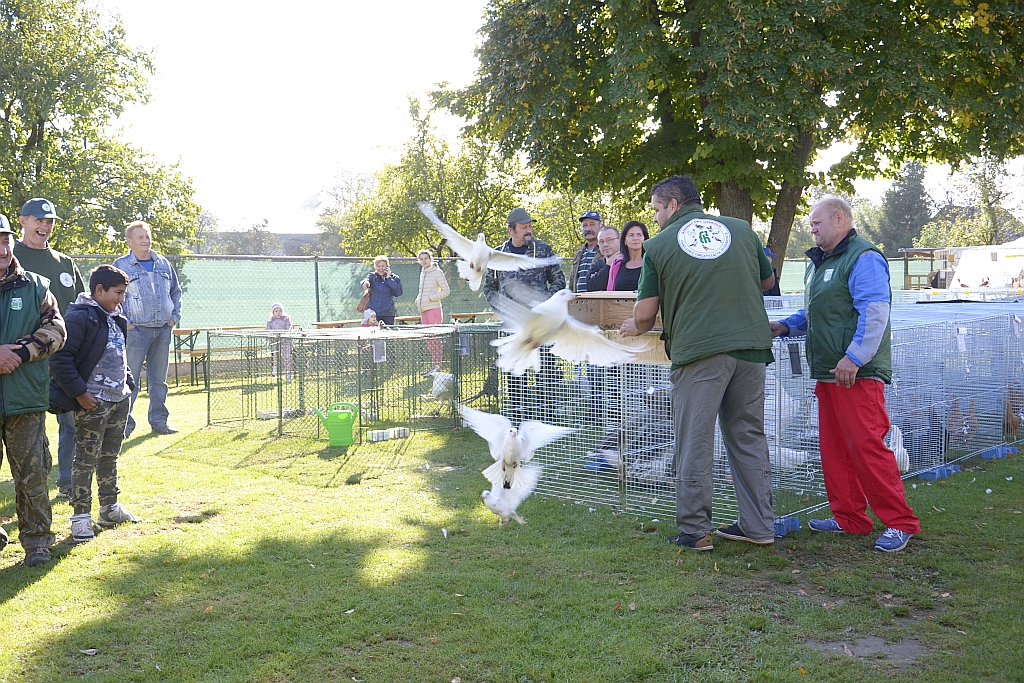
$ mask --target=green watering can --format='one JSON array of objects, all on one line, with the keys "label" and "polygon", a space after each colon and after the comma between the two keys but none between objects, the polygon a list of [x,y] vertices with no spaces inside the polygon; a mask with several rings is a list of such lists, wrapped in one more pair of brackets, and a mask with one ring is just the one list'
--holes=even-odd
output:
[{"label": "green watering can", "polygon": [[326,415],[317,408],[313,408],[327,429],[329,437],[329,446],[334,447],[346,447],[353,444],[353,426],[359,409],[355,404],[339,402],[331,404],[328,408]]}]

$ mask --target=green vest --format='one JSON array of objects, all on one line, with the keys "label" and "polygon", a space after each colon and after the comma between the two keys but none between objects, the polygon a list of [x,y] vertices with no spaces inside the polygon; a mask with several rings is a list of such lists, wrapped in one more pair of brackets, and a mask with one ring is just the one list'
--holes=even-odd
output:
[{"label": "green vest", "polygon": [[[857,235],[852,235],[845,251],[826,258],[816,268],[813,262],[808,264],[805,280],[805,299],[804,308],[807,319],[806,354],[812,377],[819,380],[834,381],[835,377],[830,372],[844,356],[856,333],[859,317],[849,290],[849,278],[857,259],[868,249],[882,254],[874,245]],[[876,355],[856,373],[858,378],[873,377],[891,383],[891,330],[888,322]]]},{"label": "green vest", "polygon": [[[41,322],[40,309],[47,294],[48,280],[34,273],[26,273],[5,285],[0,292],[0,344],[14,344],[19,338],[32,334],[38,330]],[[44,359],[20,364],[13,373],[0,375],[0,413],[3,417],[24,413],[46,411],[50,407],[48,390],[49,372],[48,362]]]},{"label": "green vest", "polygon": [[704,213],[699,205],[687,205],[678,211],[658,234],[644,243],[644,251],[658,275],[658,289],[667,353],[675,368],[715,355],[748,350],[771,350],[772,340],[761,288],[758,239],[747,222],[735,218],[711,216]]}]

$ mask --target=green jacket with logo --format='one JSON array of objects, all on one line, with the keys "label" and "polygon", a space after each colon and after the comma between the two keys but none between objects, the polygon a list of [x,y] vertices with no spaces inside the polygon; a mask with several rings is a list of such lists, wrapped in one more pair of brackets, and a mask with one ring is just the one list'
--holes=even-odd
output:
[{"label": "green jacket with logo", "polygon": [[[0,285],[0,344],[20,344],[37,333],[41,326],[42,318],[41,312],[48,293],[48,280],[34,273],[28,273],[19,268]],[[12,373],[0,375],[0,413],[3,417],[24,413],[45,411],[49,409],[48,387],[49,377],[48,363],[35,359],[29,362],[23,361]],[[61,328],[63,343],[63,322]],[[51,301],[56,304],[51,294]]]},{"label": "green jacket with logo", "polygon": [[[817,247],[806,253],[811,258],[805,278],[805,312],[807,320],[806,345],[807,360],[813,377],[818,380],[835,381],[835,376],[829,373],[846,354],[857,330],[859,315],[849,288],[849,279],[858,258],[867,251],[872,250],[881,254],[879,249],[859,235],[853,234],[838,245],[834,251],[826,255]],[[858,370],[857,378],[878,378],[889,384],[891,380],[891,323],[887,323],[880,345],[872,359]]]},{"label": "green jacket with logo", "polygon": [[[658,234],[644,243],[645,271],[656,271],[666,350],[675,368],[715,355],[757,350],[767,363],[771,360],[772,337],[762,296],[760,258],[763,253],[760,242],[748,223],[735,218],[706,215],[698,203],[682,207]],[[641,282],[641,299],[646,289]]]}]

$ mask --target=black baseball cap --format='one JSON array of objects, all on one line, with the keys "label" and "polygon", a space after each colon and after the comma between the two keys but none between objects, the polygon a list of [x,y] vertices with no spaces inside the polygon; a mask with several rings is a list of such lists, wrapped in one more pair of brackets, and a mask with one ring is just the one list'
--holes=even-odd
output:
[{"label": "black baseball cap", "polygon": [[0,234],[16,234],[14,230],[12,230],[9,220],[6,215],[0,214]]}]

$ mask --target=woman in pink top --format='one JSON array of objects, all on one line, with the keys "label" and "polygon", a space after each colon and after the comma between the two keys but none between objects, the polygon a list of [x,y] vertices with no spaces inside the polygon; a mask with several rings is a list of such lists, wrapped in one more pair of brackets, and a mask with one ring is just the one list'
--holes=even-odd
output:
[{"label": "woman in pink top", "polygon": [[[421,316],[421,324],[428,325],[442,324],[443,319],[443,313],[440,301],[450,295],[450,289],[443,272],[433,261],[431,253],[425,249],[421,249],[416,256],[421,268],[419,291],[415,301]],[[432,370],[438,370],[443,357],[443,342],[439,339],[429,339],[427,343],[430,353],[433,366]]]}]

